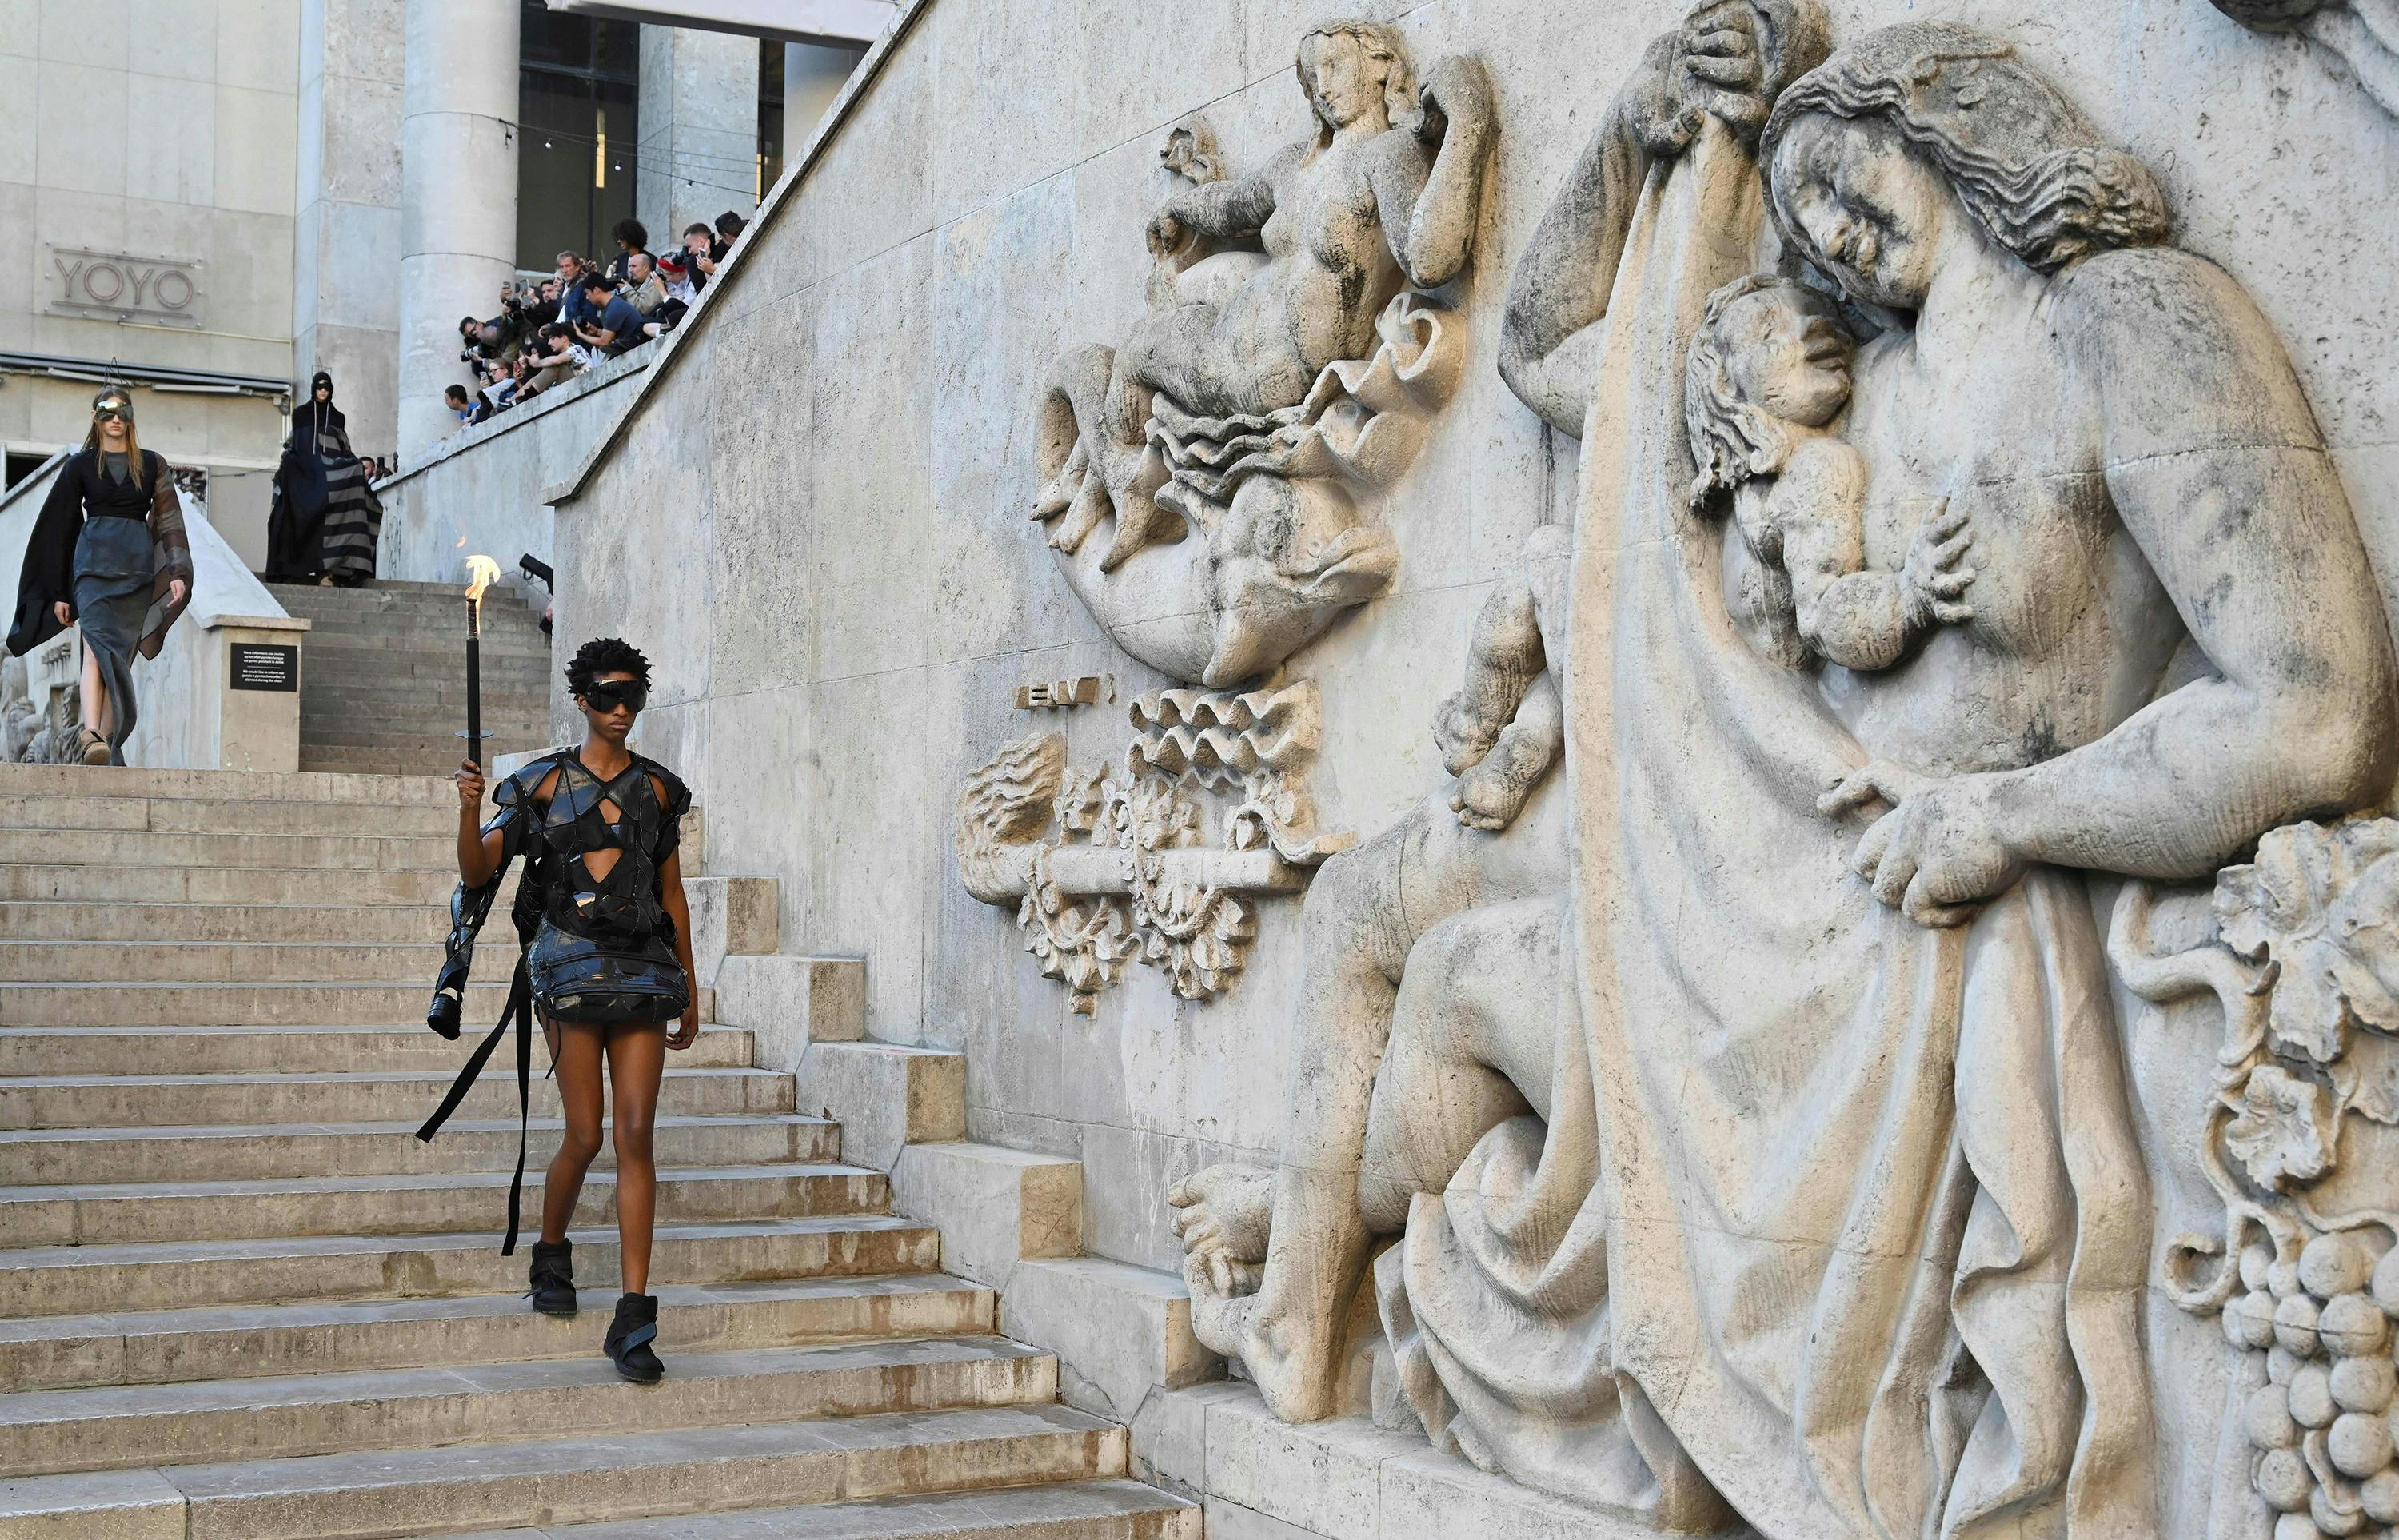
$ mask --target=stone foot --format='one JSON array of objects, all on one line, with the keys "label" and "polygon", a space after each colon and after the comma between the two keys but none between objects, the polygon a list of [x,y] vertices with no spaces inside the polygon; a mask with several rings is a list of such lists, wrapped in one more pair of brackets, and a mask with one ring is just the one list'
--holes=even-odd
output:
[{"label": "stone foot", "polygon": [[1188,1256],[1183,1273],[1189,1290],[1192,1332],[1204,1345],[1225,1357],[1239,1358],[1270,1412],[1288,1423],[1315,1422],[1332,1414],[1335,1385],[1333,1359],[1338,1345],[1334,1330],[1305,1331],[1303,1323],[1279,1315],[1259,1290],[1264,1270],[1249,1263],[1232,1265],[1233,1290],[1225,1290]]},{"label": "stone foot", "polygon": [[1488,704],[1474,701],[1470,691],[1462,689],[1447,696],[1436,710],[1433,732],[1446,769],[1454,776],[1461,776],[1489,754],[1507,722],[1504,714]]},{"label": "stone foot", "polygon": [[1488,754],[1460,774],[1450,803],[1464,826],[1485,831],[1501,831],[1513,821],[1534,787],[1550,765],[1549,747],[1535,734],[1520,724],[1511,723],[1498,735]]},{"label": "stone foot", "polygon": [[1251,1291],[1237,1289],[1235,1268],[1261,1264],[1267,1257],[1274,1199],[1274,1171],[1214,1165],[1175,1183],[1166,1200],[1178,1210],[1171,1223],[1186,1250],[1186,1271],[1204,1274],[1220,1296]]}]

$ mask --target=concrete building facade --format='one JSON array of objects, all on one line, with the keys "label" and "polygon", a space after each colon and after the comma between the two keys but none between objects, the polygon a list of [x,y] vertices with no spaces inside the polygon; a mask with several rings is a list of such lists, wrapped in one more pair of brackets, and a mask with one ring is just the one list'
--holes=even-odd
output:
[{"label": "concrete building facade", "polygon": [[[400,450],[403,342],[414,336],[418,394],[430,401],[416,436],[428,442],[451,425],[439,412],[441,387],[467,375],[455,359],[455,317],[495,311],[498,282],[517,269],[517,157],[509,142],[518,117],[518,0],[93,0],[0,2],[0,86],[17,108],[0,127],[0,436],[13,480],[86,429],[89,396],[104,381],[132,385],[143,443],[206,475],[210,514],[243,559],[263,565],[272,480],[298,388],[319,368],[333,373],[357,451],[386,459]],[[655,229],[749,207],[760,128],[759,38],[617,20],[642,32],[644,161],[664,168],[684,159],[712,169],[687,199],[641,205]],[[804,142],[857,50],[789,44],[804,60],[785,130]],[[427,325],[403,331],[403,269],[417,276]],[[437,131],[470,118],[484,124],[481,138]],[[415,125],[415,172],[404,177],[409,124]],[[411,53],[424,99],[410,115]]]},{"label": "concrete building facade", "polygon": [[0,132],[0,434],[16,474],[86,430],[90,395],[106,379],[133,383],[142,441],[180,465],[208,469],[212,510],[245,557],[263,557],[267,487],[286,429],[283,397],[294,369],[292,294],[303,0],[184,0],[143,6],[126,0],[20,0],[0,7],[0,86],[15,107]]}]

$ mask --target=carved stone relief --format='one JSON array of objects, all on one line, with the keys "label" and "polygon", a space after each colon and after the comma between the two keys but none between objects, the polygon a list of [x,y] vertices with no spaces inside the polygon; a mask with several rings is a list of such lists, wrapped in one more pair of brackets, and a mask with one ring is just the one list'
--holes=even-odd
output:
[{"label": "carved stone relief", "polygon": [[1384,592],[1398,554],[1377,519],[1380,500],[1421,448],[1426,423],[1454,391],[1464,353],[1461,321],[1427,296],[1462,272],[1471,253],[1493,128],[1490,87],[1475,61],[1449,59],[1419,84],[1401,35],[1378,21],[1335,21],[1310,30],[1299,43],[1299,74],[1314,119],[1312,137],[1284,147],[1250,176],[1227,177],[1211,128],[1195,119],[1169,131],[1160,162],[1187,180],[1150,221],[1150,311],[1122,346],[1076,348],[1053,371],[1039,399],[1037,519],[1078,597],[1127,653],[1186,682],[1227,688],[1271,670],[1346,611]]},{"label": "carved stone relief", "polygon": [[[1101,993],[1119,980],[1125,962],[1137,960],[1161,968],[1178,997],[1205,1001],[1222,993],[1240,971],[1255,928],[1247,904],[1259,898],[1300,892],[1309,868],[1349,842],[1347,836],[1319,832],[1304,781],[1320,740],[1315,686],[1304,682],[1278,692],[1231,693],[1176,690],[1138,697],[1130,706],[1136,735],[1118,764],[1072,768],[1062,733],[1038,734],[1011,742],[969,777],[957,801],[954,837],[963,885],[985,903],[1011,904],[1042,974],[1066,984],[1074,1011],[1091,1015]],[[1211,803],[1220,803],[1221,844],[1207,844]]]},{"label": "carved stone relief", "polygon": [[80,713],[80,685],[70,676],[61,682],[45,680],[46,687],[37,700],[29,684],[29,659],[12,656],[0,660],[0,763],[70,763]]},{"label": "carved stone relief", "polygon": [[2221,1317],[2226,1337],[2245,1362],[2234,1384],[2252,1485],[2269,1507],[2288,1518],[2277,1536],[2308,1523],[2320,1535],[2351,1535],[2370,1525],[2399,1525],[2399,1478],[2387,1415],[2395,1401],[2392,1317],[2399,1315],[2399,1215],[2388,1164],[2399,1118],[2399,820],[2379,817],[2282,827],[2260,839],[2254,860],[2221,872],[2214,898],[2219,935],[2212,944],[2162,955],[2148,948],[2149,885],[2129,883],[2115,905],[2108,952],[2125,986],[2153,1003],[2212,995],[2225,1022],[2200,1166],[2225,1206],[2222,1236],[2179,1236],[2170,1253],[2164,1282],[2185,1310]]},{"label": "carved stone relief", "polygon": [[[1131,702],[1134,737],[1120,764],[1072,768],[1062,734],[1037,735],[1010,743],[969,777],[956,804],[955,841],[962,880],[985,903],[1016,904],[1019,924],[1043,975],[1066,984],[1073,1010],[1089,1016],[1130,960],[1159,967],[1179,998],[1206,1001],[1224,991],[1240,971],[1255,927],[1247,904],[1261,896],[1297,892],[1308,869],[1352,842],[1350,836],[1318,831],[1305,781],[1321,741],[1316,688],[1303,683],[1248,695],[1168,689]],[[1220,803],[1220,844],[1207,843],[1211,801]]]},{"label": "carved stone relief", "polygon": [[[1815,0],[1727,0],[1651,44],[1517,264],[1501,367],[1525,405],[1581,441],[1578,530],[1543,531],[1489,601],[1436,732],[1455,782],[1316,873],[1278,1167],[1206,1169],[1170,1193],[1200,1340],[1240,1359],[1272,1412],[1301,1422],[1362,1405],[1514,1479],[1673,1533],[2154,1535],[2222,1496],[2204,1453],[2161,1449],[2160,1371],[2140,1303],[2161,1283],[2189,1310],[2219,1311],[2238,1352],[2242,1468],[2210,1536],[2316,1540],[2399,1523],[2390,1423],[2399,1216],[2399,822],[2370,817],[2399,770],[2390,629],[2342,484],[2281,344],[2238,282],[2172,240],[2163,187],[2003,40],[1952,22],[1908,22],[1833,45]],[[2151,1000],[2211,991],[2228,1017],[2204,1149],[2147,1152],[2117,988]],[[2150,1156],[2205,1176],[2226,1208],[2225,1237],[2183,1240],[2152,1277]],[[2219,943],[2167,957],[2148,951],[2148,885],[2216,880]],[[2110,928],[2093,898],[2128,879]]]},{"label": "carved stone relief", "polygon": [[[1237,178],[1205,119],[1178,122],[1159,147],[1160,166],[1182,180],[1149,223],[1148,313],[1121,347],[1078,347],[1052,371],[1037,402],[1039,492],[1033,507],[1072,590],[1124,652],[1186,684],[1132,701],[1133,738],[1119,767],[1074,772],[1055,735],[1012,742],[970,777],[959,799],[956,841],[964,885],[986,902],[1015,902],[1028,949],[1085,1015],[1133,959],[1161,968],[1178,997],[1209,1000],[1231,985],[1254,934],[1252,901],[1303,889],[1308,871],[1351,840],[1318,831],[1303,780],[1319,741],[1317,689],[1283,666],[1342,614],[1385,592],[1399,561],[1380,504],[1412,465],[1464,366],[1463,324],[1434,297],[1470,261],[1494,128],[1490,84],[1473,59],[1447,59],[1420,82],[1403,38],[1384,22],[1341,20],[1312,28],[1299,40],[1297,68],[1313,131]],[[1222,843],[1206,844],[1211,802],[1221,803]]]},{"label": "carved stone relief", "polygon": [[2387,111],[2399,115],[2399,0],[2212,0],[2215,7],[2240,23],[2262,34],[2295,34],[2340,61],[2366,92]]}]

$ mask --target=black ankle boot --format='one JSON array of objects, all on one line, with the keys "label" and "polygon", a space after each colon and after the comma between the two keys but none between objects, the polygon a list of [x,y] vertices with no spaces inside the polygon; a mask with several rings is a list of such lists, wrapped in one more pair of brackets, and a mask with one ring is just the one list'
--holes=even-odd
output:
[{"label": "black ankle boot", "polygon": [[577,1312],[578,1301],[572,1272],[572,1241],[563,1240],[555,1244],[538,1241],[533,1245],[530,1267],[530,1293],[534,1309],[542,1313],[568,1317]]},{"label": "black ankle boot", "polygon": [[604,1349],[622,1377],[636,1384],[654,1384],[663,1376],[663,1365],[650,1346],[657,1331],[657,1301],[653,1294],[622,1293],[604,1343]]}]

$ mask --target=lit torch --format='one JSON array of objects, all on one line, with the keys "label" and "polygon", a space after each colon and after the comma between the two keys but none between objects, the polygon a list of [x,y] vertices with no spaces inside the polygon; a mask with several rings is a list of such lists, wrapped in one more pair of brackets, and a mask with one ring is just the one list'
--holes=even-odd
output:
[{"label": "lit torch", "polygon": [[480,609],[486,588],[501,575],[496,562],[486,555],[472,555],[467,560],[470,582],[465,592],[468,623],[467,650],[468,721],[465,735],[468,744],[468,759],[481,770],[482,731],[481,725],[480,674]]}]

